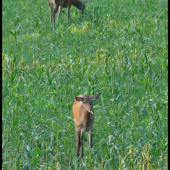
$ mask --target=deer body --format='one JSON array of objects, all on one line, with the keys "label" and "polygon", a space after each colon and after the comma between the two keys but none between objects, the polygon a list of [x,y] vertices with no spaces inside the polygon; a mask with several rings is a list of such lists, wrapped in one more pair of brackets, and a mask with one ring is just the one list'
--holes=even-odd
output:
[{"label": "deer body", "polygon": [[[72,5],[73,5],[78,8],[81,13],[83,14],[83,13],[85,6],[84,4],[88,2],[89,0],[84,1],[74,0],[48,0],[48,2],[51,14],[51,22],[54,22],[55,24],[55,16],[58,10],[58,13],[57,22],[59,18],[61,13],[62,8],[67,8],[67,20],[69,20],[69,13],[71,6]],[[53,4],[54,6],[54,11],[53,8]],[[58,7],[59,8],[59,12],[58,9]]]},{"label": "deer body", "polygon": [[93,102],[93,101],[99,97],[101,93],[98,93],[98,94],[91,96],[85,95],[81,95],[77,96],[74,102],[73,109],[73,115],[75,124],[76,136],[76,151],[78,158],[79,156],[79,152],[81,146],[81,159],[83,156],[83,133],[85,132],[89,132],[89,144],[90,148],[92,148],[92,134],[90,134],[93,130],[94,115]]}]

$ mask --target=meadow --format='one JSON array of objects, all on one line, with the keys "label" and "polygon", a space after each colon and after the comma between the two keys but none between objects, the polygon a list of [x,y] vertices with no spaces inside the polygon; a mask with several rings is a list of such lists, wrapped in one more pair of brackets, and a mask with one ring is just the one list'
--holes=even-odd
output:
[{"label": "meadow", "polygon": [[[153,169],[160,170],[168,170],[168,0],[102,0],[90,0],[86,5],[83,18],[73,5],[70,11],[70,19],[67,23],[67,10],[63,9],[59,21],[52,27],[50,21],[50,13],[47,0],[17,0],[9,1],[2,1],[2,170],[12,169],[31,170],[35,169],[52,170],[90,170],[149,170]],[[75,97],[80,94],[92,95],[101,92],[99,99],[94,102],[95,118],[93,129],[93,147],[91,151],[88,145],[88,135],[84,133],[84,158],[78,162],[76,155],[76,136],[72,111],[72,107]]]}]

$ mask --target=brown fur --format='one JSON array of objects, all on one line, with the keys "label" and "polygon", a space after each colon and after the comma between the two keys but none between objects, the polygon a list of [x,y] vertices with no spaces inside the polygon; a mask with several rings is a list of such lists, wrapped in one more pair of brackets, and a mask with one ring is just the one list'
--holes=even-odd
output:
[{"label": "brown fur", "polygon": [[92,148],[92,134],[90,134],[93,130],[94,114],[93,104],[92,102],[99,97],[100,93],[97,94],[92,96],[85,95],[81,95],[77,96],[74,102],[73,109],[73,115],[75,123],[76,136],[77,140],[77,156],[79,156],[79,150],[81,146],[81,159],[83,156],[83,133],[85,132],[89,132],[89,143],[90,148]]},{"label": "brown fur", "polygon": [[[85,6],[84,4],[88,2],[89,0],[84,1],[74,0],[48,0],[48,2],[51,14],[51,22],[54,22],[55,24],[55,16],[58,10],[58,13],[57,22],[59,18],[61,13],[62,8],[67,8],[67,20],[69,20],[69,10],[70,12],[71,5],[73,5],[79,9],[82,14],[83,14],[83,13]],[[53,4],[54,6],[54,11],[53,8]],[[58,9],[58,7],[59,8],[59,12]]]}]

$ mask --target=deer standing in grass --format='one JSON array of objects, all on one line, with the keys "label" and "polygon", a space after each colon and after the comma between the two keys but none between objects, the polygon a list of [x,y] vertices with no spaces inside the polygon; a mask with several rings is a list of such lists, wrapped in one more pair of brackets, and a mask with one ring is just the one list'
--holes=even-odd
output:
[{"label": "deer standing in grass", "polygon": [[89,132],[88,137],[89,135],[89,145],[92,150],[92,136],[91,132],[93,131],[94,113],[93,105],[93,101],[99,97],[101,93],[99,93],[97,94],[92,96],[84,95],[80,95],[76,97],[73,106],[73,115],[75,123],[76,137],[76,151],[78,158],[79,156],[79,151],[81,146],[81,158],[83,158],[83,133],[85,132]]},{"label": "deer standing in grass", "polygon": [[[89,0],[84,1],[74,0],[48,0],[48,2],[51,14],[51,22],[54,22],[55,24],[55,16],[58,10],[58,13],[57,21],[59,20],[62,8],[67,8],[67,20],[69,20],[69,13],[71,6],[72,5],[73,5],[78,8],[82,15],[85,7],[85,5],[83,5],[89,1]],[[54,6],[54,11],[53,8],[53,4]],[[58,9],[58,7],[59,8],[59,12]]]}]

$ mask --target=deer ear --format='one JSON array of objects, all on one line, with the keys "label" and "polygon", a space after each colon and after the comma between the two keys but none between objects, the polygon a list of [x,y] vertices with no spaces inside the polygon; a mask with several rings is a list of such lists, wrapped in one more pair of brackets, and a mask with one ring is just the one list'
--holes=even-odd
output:
[{"label": "deer ear", "polygon": [[99,94],[96,94],[92,96],[91,97],[92,102],[93,101],[97,99],[100,95],[102,93],[97,93]]},{"label": "deer ear", "polygon": [[91,0],[85,0],[87,1],[83,1],[82,4],[84,4],[90,1]]},{"label": "deer ear", "polygon": [[83,98],[79,97],[74,98],[78,101],[83,101]]}]

